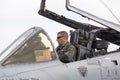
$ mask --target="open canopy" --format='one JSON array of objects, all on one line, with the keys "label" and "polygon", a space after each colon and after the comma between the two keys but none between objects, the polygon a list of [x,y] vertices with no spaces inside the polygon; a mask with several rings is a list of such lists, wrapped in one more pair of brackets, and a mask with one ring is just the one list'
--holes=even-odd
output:
[{"label": "open canopy", "polygon": [[111,0],[66,0],[69,1],[70,5],[71,5],[81,10],[85,10],[83,11],[88,12],[96,16],[109,21],[113,22],[117,24],[120,24],[120,17],[119,13],[120,15],[119,6],[120,1],[118,0],[115,1]]},{"label": "open canopy", "polygon": [[[66,6],[67,10],[72,11],[78,14],[79,14],[84,17],[94,21],[98,23],[103,25],[104,26],[108,28],[101,28],[100,26],[96,25],[83,23],[79,21],[74,20],[76,19],[71,19],[66,17],[63,15],[59,15],[59,13],[56,13],[52,11],[48,10],[50,8],[45,5],[47,4],[46,0],[41,0],[40,11],[39,9],[39,14],[53,20],[65,25],[66,25],[72,28],[76,29],[80,29],[85,31],[90,32],[93,30],[98,29],[102,29],[98,31],[100,32],[97,32],[97,37],[108,41],[115,44],[120,45],[120,25],[116,23],[112,22],[114,21],[109,21],[105,19],[98,16],[91,13],[87,10],[84,11],[83,9],[79,8],[81,6],[73,4],[76,3],[78,1],[79,1],[78,5],[82,0],[66,0]],[[87,7],[89,5],[86,3],[83,5]],[[107,10],[108,9],[104,10],[107,11]],[[105,8],[105,5],[104,6]],[[88,8],[89,10],[89,7]]]}]

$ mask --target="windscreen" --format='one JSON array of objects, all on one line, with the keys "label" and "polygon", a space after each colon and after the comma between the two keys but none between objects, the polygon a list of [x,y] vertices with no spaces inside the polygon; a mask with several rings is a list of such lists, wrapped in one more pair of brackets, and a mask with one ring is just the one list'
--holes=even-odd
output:
[{"label": "windscreen", "polygon": [[10,64],[16,64],[27,63],[31,63],[31,62],[33,63],[43,61],[48,61],[53,59],[52,55],[53,53],[53,47],[49,39],[48,40],[48,36],[45,34],[43,33],[45,32],[41,32],[37,34],[32,37],[14,53],[13,54],[13,55],[8,58],[3,64],[5,65]]},{"label": "windscreen", "polygon": [[33,33],[34,29],[31,29],[27,31],[16,40],[9,46],[8,45],[8,49],[7,47],[1,54],[0,57],[0,61],[6,56],[19,45],[31,34]]}]

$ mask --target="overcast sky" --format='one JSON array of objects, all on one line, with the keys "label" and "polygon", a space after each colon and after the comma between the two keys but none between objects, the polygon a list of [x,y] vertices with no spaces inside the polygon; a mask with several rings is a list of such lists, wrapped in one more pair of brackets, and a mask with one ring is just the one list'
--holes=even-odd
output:
[{"label": "overcast sky", "polygon": [[[53,41],[55,46],[57,46],[56,37],[57,32],[61,30],[66,30],[68,33],[71,28],[65,26],[51,20],[41,16],[38,14],[40,3],[41,0],[0,0],[0,53],[4,49],[15,39],[22,33],[32,27],[36,26],[41,27],[46,30],[49,35]],[[82,22],[86,21],[87,23],[87,19],[85,19],[80,16],[78,18],[78,15],[71,12],[68,12],[65,8],[65,0],[45,0],[49,2],[47,2],[47,8],[55,12],[59,13],[68,17],[73,18]],[[119,11],[115,9],[118,9],[118,7],[114,9],[115,11]],[[118,2],[114,4],[118,5]],[[102,13],[104,16],[108,16],[104,14]],[[112,16],[111,20],[112,18],[115,22],[115,18],[114,20]],[[99,12],[100,8],[98,11],[94,11],[97,12]],[[111,8],[111,4],[109,4],[110,6]],[[118,1],[120,0],[116,0]],[[90,3],[89,1],[88,3]],[[116,15],[118,15],[117,13]]]}]

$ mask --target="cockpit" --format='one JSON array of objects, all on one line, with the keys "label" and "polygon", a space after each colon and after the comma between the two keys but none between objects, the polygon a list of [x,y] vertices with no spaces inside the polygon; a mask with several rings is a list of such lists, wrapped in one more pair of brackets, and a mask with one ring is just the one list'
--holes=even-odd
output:
[{"label": "cockpit", "polygon": [[[93,57],[109,54],[112,52],[110,51],[118,51],[119,49],[120,41],[120,25],[115,22],[116,23],[112,23],[115,21],[109,21],[109,19],[106,19],[103,15],[101,19],[101,15],[95,15],[92,13],[90,12],[96,12],[94,9],[95,8],[93,4],[101,3],[98,5],[100,6],[96,5],[98,8],[98,11],[100,7],[102,7],[101,10],[103,10],[102,12],[97,11],[101,14],[104,11],[107,11],[108,14],[113,17],[117,20],[117,19],[114,15],[110,10],[106,4],[103,3],[107,3],[100,0],[93,1],[93,3],[91,6],[94,8],[91,8],[91,9],[88,6],[89,6],[88,0],[66,0],[66,9],[71,12],[78,14],[77,16],[80,15],[79,19],[74,17],[75,18],[71,18],[71,16],[67,17],[69,16],[65,17],[64,15],[60,15],[55,12],[53,12],[47,9],[46,6],[46,1],[44,0],[42,0],[39,12],[39,14],[43,16],[48,18],[65,25],[69,26],[71,28],[76,29],[73,31],[71,31],[70,36],[71,34],[70,42],[74,45],[76,46],[77,50],[77,56],[76,60],[80,60]],[[86,20],[92,23],[83,23],[80,21],[81,15],[83,20],[83,18],[87,19],[86,18],[89,20]],[[112,50],[113,48],[109,47],[112,45],[112,46],[114,45],[118,47],[113,47],[116,49]],[[89,8],[87,9],[82,9],[80,9],[84,7],[80,7],[81,5],[84,6],[86,7],[84,8]],[[82,2],[86,3],[83,5]],[[90,9],[90,10],[93,9],[92,11],[87,10]],[[103,9],[104,6],[105,9]],[[90,5],[92,2],[91,0],[91,2]],[[64,10],[63,12],[65,12]],[[119,22],[118,20],[117,22]]]}]

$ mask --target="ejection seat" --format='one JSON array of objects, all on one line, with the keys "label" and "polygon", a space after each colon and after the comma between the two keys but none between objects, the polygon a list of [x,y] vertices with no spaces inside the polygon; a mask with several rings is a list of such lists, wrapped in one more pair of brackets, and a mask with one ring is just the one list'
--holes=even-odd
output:
[{"label": "ejection seat", "polygon": [[78,29],[74,31],[71,31],[70,34],[70,40],[71,44],[72,44],[76,47],[77,51],[76,56],[76,61],[81,60],[88,58],[94,57],[97,56],[103,55],[107,53],[108,44],[109,43],[104,40],[98,40],[96,39],[97,33],[97,32],[101,30],[95,30],[89,31],[91,32],[86,32],[83,30]]},{"label": "ejection seat", "polygon": [[86,55],[89,51],[86,46],[87,46],[88,41],[86,40],[81,40],[80,42],[80,38],[83,38],[81,37],[83,36],[80,37],[80,30],[78,29],[79,30],[71,31],[70,34],[70,43],[74,45],[75,46],[77,51],[76,56],[76,61],[85,59],[86,57]]}]

